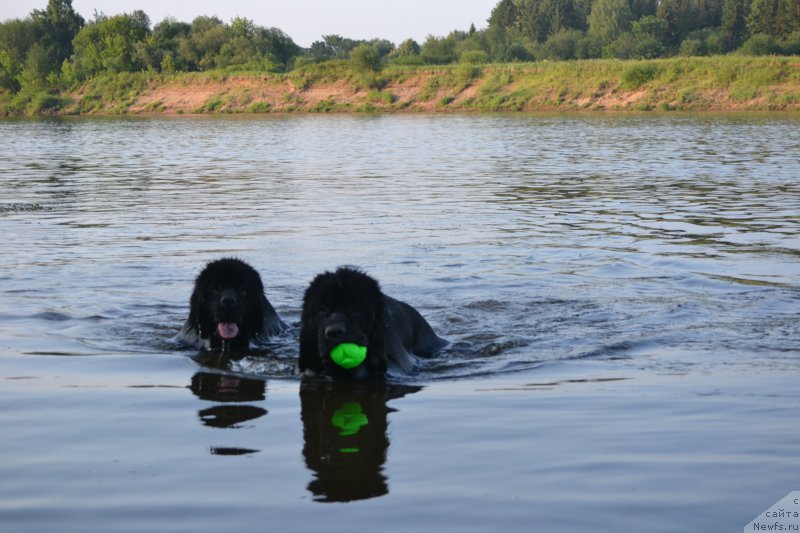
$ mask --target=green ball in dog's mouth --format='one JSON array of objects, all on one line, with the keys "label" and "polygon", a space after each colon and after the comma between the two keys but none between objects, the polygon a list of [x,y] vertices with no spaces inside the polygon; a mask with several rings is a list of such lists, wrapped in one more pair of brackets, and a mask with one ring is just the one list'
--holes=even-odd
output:
[{"label": "green ball in dog's mouth", "polygon": [[330,355],[331,359],[338,365],[346,369],[351,369],[360,365],[366,359],[367,347],[365,346],[360,346],[353,343],[341,343],[331,350]]}]

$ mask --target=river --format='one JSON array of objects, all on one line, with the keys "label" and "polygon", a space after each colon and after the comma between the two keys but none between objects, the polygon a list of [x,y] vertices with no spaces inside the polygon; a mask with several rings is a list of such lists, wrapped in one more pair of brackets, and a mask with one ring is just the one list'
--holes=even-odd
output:
[{"label": "river", "polygon": [[[4,249],[0,263],[0,520],[16,531],[208,531],[231,527],[305,531],[318,523],[330,531],[375,530],[510,531],[736,531],[799,485],[800,405],[800,119],[795,115],[636,114],[550,115],[407,115],[360,116],[174,117],[70,118],[0,121],[0,220]],[[386,293],[414,305],[451,345],[412,375],[368,387],[303,385],[295,374],[296,335],[290,332],[272,349],[212,367],[171,340],[186,317],[193,279],[208,260],[239,256],[260,271],[270,300],[296,333],[303,290],[315,274],[347,264],[358,266],[378,279]],[[367,422],[355,434],[343,435],[331,420],[352,408]]]}]

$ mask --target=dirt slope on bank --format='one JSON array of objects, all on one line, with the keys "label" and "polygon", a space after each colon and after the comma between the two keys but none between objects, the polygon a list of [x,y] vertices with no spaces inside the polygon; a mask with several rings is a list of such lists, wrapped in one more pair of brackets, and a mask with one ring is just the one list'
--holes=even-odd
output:
[{"label": "dirt slope on bank", "polygon": [[680,58],[646,61],[597,60],[568,62],[477,66],[463,65],[444,67],[389,68],[379,73],[355,73],[342,64],[334,69],[307,69],[286,74],[244,73],[204,73],[142,76],[125,91],[117,91],[110,97],[90,83],[67,95],[72,103],[64,109],[64,113],[163,113],[167,114],[288,112],[465,111],[702,110],[725,111],[752,110],[800,110],[800,57],[753,58],[726,56],[714,58]]}]

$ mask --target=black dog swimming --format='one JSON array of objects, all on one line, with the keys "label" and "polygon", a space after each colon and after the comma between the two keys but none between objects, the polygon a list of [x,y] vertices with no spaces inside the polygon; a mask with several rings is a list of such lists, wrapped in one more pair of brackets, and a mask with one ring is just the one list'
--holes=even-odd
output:
[{"label": "black dog swimming", "polygon": [[266,297],[261,279],[256,270],[243,261],[233,258],[223,258],[207,264],[196,279],[190,302],[190,315],[175,339],[185,344],[199,348],[227,351],[247,349],[252,341],[259,342],[283,331],[286,327]]},{"label": "black dog swimming", "polygon": [[[318,275],[306,290],[303,303],[300,336],[299,368],[302,373],[348,379],[381,378],[389,371],[411,372],[415,365],[415,356],[429,357],[446,345],[446,341],[437,336],[425,319],[412,306],[383,294],[377,281],[359,270],[343,267],[332,273],[328,272]],[[344,342],[366,348],[366,358],[359,364],[351,368],[339,366],[331,352]]]}]

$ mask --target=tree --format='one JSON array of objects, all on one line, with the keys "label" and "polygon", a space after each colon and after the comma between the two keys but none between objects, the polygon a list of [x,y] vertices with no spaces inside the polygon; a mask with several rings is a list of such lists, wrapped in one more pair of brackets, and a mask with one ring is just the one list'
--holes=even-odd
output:
[{"label": "tree", "polygon": [[549,37],[545,44],[545,50],[549,59],[560,60],[569,60],[578,58],[580,44],[584,36],[584,32],[576,29],[564,29],[555,33]]},{"label": "tree", "polygon": [[517,0],[517,5],[518,13],[516,22],[512,28],[518,34],[532,42],[543,42],[547,37],[550,32],[550,21],[544,11],[544,7],[541,0]]},{"label": "tree", "polygon": [[357,46],[365,43],[362,41],[358,41],[337,35],[324,35],[322,41],[316,41],[310,46],[309,54],[314,60],[319,61],[334,59],[347,59],[351,51]]},{"label": "tree", "polygon": [[749,0],[724,0],[721,16],[721,27],[726,43],[726,49],[729,50],[737,48],[743,43],[748,34],[747,25],[747,15],[750,9]]},{"label": "tree", "polygon": [[459,54],[456,46],[467,38],[467,34],[462,31],[453,31],[446,37],[442,37],[428,36],[419,53],[426,63],[433,64],[448,64],[457,61]]},{"label": "tree", "polygon": [[52,60],[47,49],[40,43],[36,43],[31,46],[28,52],[22,69],[18,77],[21,91],[29,94],[33,94],[46,89],[48,85],[47,80],[47,76],[52,70]]},{"label": "tree", "polygon": [[30,49],[36,41],[33,24],[30,19],[12,19],[0,24],[0,89],[9,90],[16,93],[20,88],[18,77]]},{"label": "tree", "polygon": [[488,20],[489,26],[507,29],[513,28],[517,24],[517,20],[519,16],[519,11],[514,1],[515,0],[500,0],[500,2],[494,7]]},{"label": "tree", "polygon": [[784,38],[796,30],[800,29],[800,3],[796,0],[752,0],[751,8],[747,24],[751,34],[762,33],[775,38]]},{"label": "tree", "polygon": [[[146,66],[158,70],[165,70],[169,72],[184,69],[185,65],[176,63],[180,39],[189,35],[191,28],[191,24],[180,22],[173,18],[166,18],[154,26],[152,32],[136,48],[136,58]],[[170,64],[165,67],[162,63],[169,58]]]},{"label": "tree", "polygon": [[175,59],[176,64],[189,71],[212,69],[216,64],[215,59],[221,48],[228,38],[225,26],[219,18],[213,17],[200,16],[195,18],[192,22],[189,34],[185,37],[179,38],[178,43],[178,53]]},{"label": "tree", "polygon": [[44,47],[49,57],[50,71],[60,68],[62,62],[72,55],[73,48],[72,44],[73,40],[83,26],[85,21],[80,15],[75,12],[72,6],[72,0],[49,0],[47,7],[43,10],[35,10],[31,13],[31,17],[39,43]]},{"label": "tree", "polygon": [[113,73],[139,70],[145,67],[138,61],[135,53],[136,45],[147,37],[149,32],[149,18],[141,10],[130,14],[124,14],[110,17],[100,14],[80,31],[73,42],[74,48],[73,61],[78,79],[86,79],[104,71]]},{"label": "tree", "polygon": [[630,29],[632,16],[628,2],[628,0],[598,0],[593,4],[589,19],[589,31],[601,39],[606,43],[612,42],[623,33]]},{"label": "tree", "polygon": [[351,65],[358,71],[365,71],[378,72],[381,67],[381,57],[377,48],[366,44],[361,44],[353,49],[349,55]]},{"label": "tree", "polygon": [[669,44],[676,45],[681,41],[682,37],[688,33],[688,26],[690,17],[688,8],[689,4],[688,0],[661,0],[657,12],[657,16],[666,22],[667,28],[667,33]]},{"label": "tree", "polygon": [[402,57],[415,56],[419,55],[421,49],[419,44],[413,39],[408,39],[404,40],[396,49],[394,54],[398,57]]},{"label": "tree", "polygon": [[629,0],[629,4],[631,13],[632,20],[635,21],[643,17],[657,15],[658,0]]},{"label": "tree", "polygon": [[631,32],[637,44],[637,56],[648,59],[658,57],[663,55],[667,42],[668,29],[666,22],[662,19],[652,15],[643,17],[632,23]]}]

